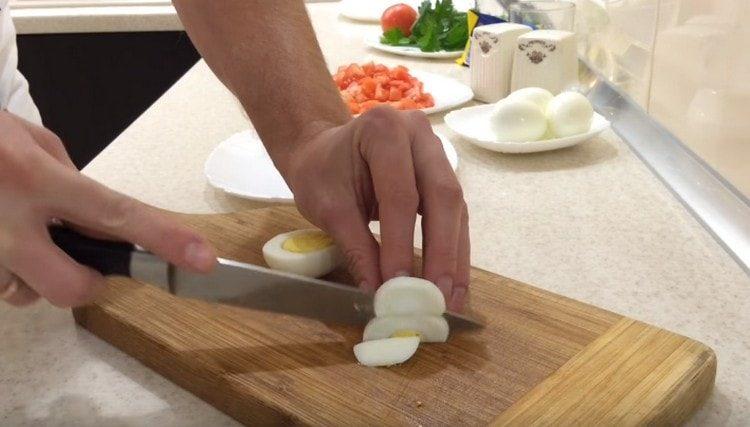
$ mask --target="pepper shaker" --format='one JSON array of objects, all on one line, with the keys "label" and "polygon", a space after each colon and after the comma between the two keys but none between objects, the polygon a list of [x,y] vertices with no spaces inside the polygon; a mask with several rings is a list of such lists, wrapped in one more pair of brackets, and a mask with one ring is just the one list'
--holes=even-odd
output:
[{"label": "pepper shaker", "polygon": [[475,28],[472,37],[470,55],[471,87],[475,95],[475,99],[490,103],[498,101],[508,95],[510,87],[513,56],[518,37],[525,33],[530,32],[531,28],[525,25],[510,23],[496,23]]},{"label": "pepper shaker", "polygon": [[538,30],[526,33],[518,37],[513,63],[512,82],[511,87],[513,91],[527,87],[541,87],[555,94],[578,85],[578,68],[576,38],[574,33],[568,31],[554,30]]}]

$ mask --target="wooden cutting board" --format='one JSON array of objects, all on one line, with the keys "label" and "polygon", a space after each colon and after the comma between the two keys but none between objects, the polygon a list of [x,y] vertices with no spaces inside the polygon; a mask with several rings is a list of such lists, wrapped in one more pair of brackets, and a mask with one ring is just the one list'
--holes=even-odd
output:
[{"label": "wooden cutting board", "polygon": [[[287,424],[337,425],[604,425],[677,424],[687,419],[701,404],[713,386],[717,361],[711,348],[688,338],[481,270],[472,271],[470,307],[486,319],[487,327],[481,330],[454,330],[448,343],[422,345],[412,360],[393,368],[368,368],[357,365],[351,348],[361,340],[361,328],[324,324],[318,321],[176,298],[148,285],[124,278],[110,278],[109,289],[96,304],[74,310],[75,320],[85,328],[241,422],[250,425]],[[291,208],[270,208],[227,215],[179,216],[184,221],[207,236],[217,248],[220,256],[263,265],[261,250],[263,243],[278,233],[310,226]],[[335,279],[346,280],[346,274],[334,273]]]}]

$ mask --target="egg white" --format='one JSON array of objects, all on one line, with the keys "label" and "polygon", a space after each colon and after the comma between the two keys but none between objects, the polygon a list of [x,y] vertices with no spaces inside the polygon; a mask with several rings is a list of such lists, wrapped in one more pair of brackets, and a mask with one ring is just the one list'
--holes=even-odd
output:
[{"label": "egg white", "polygon": [[325,275],[336,269],[341,262],[342,258],[340,251],[336,245],[332,245],[315,251],[300,253],[288,251],[283,248],[284,242],[289,238],[318,230],[312,229],[303,229],[280,234],[269,240],[263,247],[262,251],[265,261],[270,268],[300,275],[317,278]]},{"label": "egg white", "polygon": [[497,103],[490,114],[490,125],[498,141],[509,142],[526,142],[539,140],[545,133],[547,129],[547,119],[543,110],[531,101],[519,99],[506,98]]},{"label": "egg white", "polygon": [[443,294],[437,286],[428,280],[412,277],[396,277],[385,282],[375,293],[373,304],[376,317],[419,315],[436,316],[442,315],[446,308]]},{"label": "egg white", "polygon": [[413,315],[411,316],[399,316],[377,317],[370,320],[365,328],[363,335],[363,341],[369,341],[392,337],[396,332],[403,331],[413,331],[418,333],[421,342],[445,342],[449,334],[449,326],[445,318],[438,316]]},{"label": "egg white", "polygon": [[548,104],[553,98],[553,94],[544,88],[534,87],[529,87],[525,88],[519,89],[510,94],[504,99],[512,99],[529,101],[537,105],[543,112],[546,111]]},{"label": "egg white", "polygon": [[418,348],[420,341],[419,337],[406,337],[388,338],[370,341],[365,341],[354,346],[354,353],[357,360],[360,364],[367,366],[390,366],[402,363],[406,361],[413,356]]},{"label": "egg white", "polygon": [[592,122],[593,114],[593,109],[588,99],[583,95],[577,92],[562,92],[553,98],[549,103],[547,107],[547,115],[552,133],[557,137],[563,137],[581,134],[589,131]]}]

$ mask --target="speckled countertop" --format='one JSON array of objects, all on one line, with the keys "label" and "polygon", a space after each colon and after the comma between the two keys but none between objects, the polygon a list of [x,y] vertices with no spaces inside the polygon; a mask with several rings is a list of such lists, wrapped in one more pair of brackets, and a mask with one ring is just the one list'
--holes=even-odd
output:
[{"label": "speckled countertop", "polygon": [[[531,155],[499,155],[476,148],[449,132],[438,115],[431,117],[435,127],[452,138],[461,159],[458,174],[465,190],[471,215],[472,259],[476,266],[684,334],[710,345],[717,353],[719,364],[715,393],[692,421],[696,425],[744,425],[750,421],[750,279],[614,133],[570,149]],[[42,303],[26,310],[15,310],[0,304],[0,425],[231,425],[229,418],[112,347],[74,325],[71,313]],[[85,169],[85,173],[118,190],[158,206],[184,212],[220,212],[262,206],[225,195],[209,186],[203,176],[203,163],[212,148],[228,136],[249,126],[238,105],[201,61]],[[337,19],[334,5],[310,5],[310,10],[330,67],[346,62],[373,59],[439,72],[467,82],[469,71],[447,62],[421,62],[384,56],[365,50],[361,41],[363,32],[373,28]]]}]

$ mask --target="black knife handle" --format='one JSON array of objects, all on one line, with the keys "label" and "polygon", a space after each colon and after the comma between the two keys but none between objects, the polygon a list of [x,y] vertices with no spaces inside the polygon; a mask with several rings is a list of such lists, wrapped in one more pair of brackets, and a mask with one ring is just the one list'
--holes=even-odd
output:
[{"label": "black knife handle", "polygon": [[61,226],[50,226],[48,229],[53,242],[72,258],[79,263],[94,269],[104,275],[115,275],[130,276],[130,267],[132,254],[136,250],[135,246],[129,243],[96,239],[85,236],[69,228]]}]

